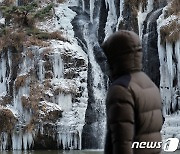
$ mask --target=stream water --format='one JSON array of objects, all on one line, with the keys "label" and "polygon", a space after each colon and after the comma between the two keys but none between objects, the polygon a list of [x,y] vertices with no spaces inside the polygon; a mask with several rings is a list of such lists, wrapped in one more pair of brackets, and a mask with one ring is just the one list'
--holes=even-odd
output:
[{"label": "stream water", "polygon": [[[103,151],[101,150],[71,150],[67,151],[69,150],[64,151],[58,150],[43,150],[27,151],[20,151],[14,150],[16,151],[0,151],[0,154],[103,154]],[[174,152],[162,152],[162,154],[180,154],[180,150],[178,150]]]},{"label": "stream water", "polygon": [[13,151],[0,151],[0,154],[103,154],[103,151],[101,150],[96,151],[98,150],[71,150],[67,151],[55,150],[43,150],[27,151],[19,151],[15,150]]}]

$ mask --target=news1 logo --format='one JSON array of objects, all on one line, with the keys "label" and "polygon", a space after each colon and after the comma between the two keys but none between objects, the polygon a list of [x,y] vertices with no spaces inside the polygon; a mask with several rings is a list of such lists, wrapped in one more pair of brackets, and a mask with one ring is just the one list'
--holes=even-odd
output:
[{"label": "news1 logo", "polygon": [[142,149],[144,148],[151,149],[155,148],[158,149],[162,148],[165,152],[173,152],[177,150],[179,142],[179,139],[177,138],[168,138],[164,143],[162,142],[133,142],[131,148],[138,148]]},{"label": "news1 logo", "polygon": [[177,150],[179,142],[179,139],[177,138],[168,138],[164,143],[163,150],[167,152],[173,152]]}]

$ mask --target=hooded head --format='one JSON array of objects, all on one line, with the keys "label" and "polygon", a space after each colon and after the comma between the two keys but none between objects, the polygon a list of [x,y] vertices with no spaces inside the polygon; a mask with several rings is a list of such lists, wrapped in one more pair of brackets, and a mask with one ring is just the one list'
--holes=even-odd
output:
[{"label": "hooded head", "polygon": [[135,71],[140,71],[142,68],[142,48],[139,37],[137,34],[131,31],[124,30],[120,30],[111,35],[102,45],[103,50],[108,60],[110,67],[111,75],[114,79],[117,76]]}]

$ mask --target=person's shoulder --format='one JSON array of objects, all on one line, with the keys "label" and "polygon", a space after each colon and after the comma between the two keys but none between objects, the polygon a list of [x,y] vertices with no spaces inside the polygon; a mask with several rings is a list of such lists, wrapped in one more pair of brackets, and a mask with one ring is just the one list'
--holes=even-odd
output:
[{"label": "person's shoulder", "polygon": [[130,74],[126,74],[126,75],[121,76],[115,80],[114,81],[109,88],[107,98],[107,100],[111,99],[110,100],[116,99],[114,100],[131,100],[132,96],[128,89],[129,84],[131,79],[131,75]]},{"label": "person's shoulder", "polygon": [[136,85],[143,89],[144,89],[152,87],[156,87],[156,85],[154,83],[147,74],[141,71],[142,72],[136,72],[131,74],[131,83],[129,84],[134,85]]},{"label": "person's shoulder", "polygon": [[113,81],[110,87],[113,87],[118,85],[124,87],[124,88],[128,88],[129,84],[131,80],[131,75],[129,74],[125,74],[119,77],[115,80]]}]

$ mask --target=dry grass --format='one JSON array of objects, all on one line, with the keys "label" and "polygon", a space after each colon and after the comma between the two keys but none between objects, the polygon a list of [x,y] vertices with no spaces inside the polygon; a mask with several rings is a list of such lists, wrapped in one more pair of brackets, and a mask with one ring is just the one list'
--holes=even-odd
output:
[{"label": "dry grass", "polygon": [[33,132],[35,127],[34,122],[36,120],[32,119],[31,119],[30,123],[25,126],[24,131],[29,132]]},{"label": "dry grass", "polygon": [[9,7],[10,5],[11,4],[15,2],[15,0],[5,0],[3,8],[2,8],[4,12],[3,15],[7,20],[8,21],[5,28],[0,30],[0,51],[5,48],[13,47],[17,49],[16,50],[21,52],[23,49],[23,47],[29,47],[33,45],[35,46],[46,47],[50,45],[47,42],[48,39],[54,39],[63,41],[67,41],[63,36],[61,32],[57,31],[50,33],[41,31],[41,30],[35,27],[35,23],[37,19],[35,19],[35,14],[37,17],[46,16],[51,13],[53,6],[52,0],[51,3],[45,7],[41,9],[37,10],[35,10],[37,6],[36,3],[31,3],[33,4],[28,3],[32,0],[24,0],[23,3],[26,6],[21,6],[13,8],[14,7]]},{"label": "dry grass", "polygon": [[52,79],[53,78],[53,74],[52,71],[46,71],[45,74],[45,79]]},{"label": "dry grass", "polygon": [[26,82],[27,76],[28,75],[21,75],[23,76],[18,76],[15,81],[15,87],[17,91],[19,88],[24,86]]},{"label": "dry grass", "polygon": [[172,0],[172,1],[169,6],[167,12],[167,16],[174,15],[180,15],[180,1],[178,0]]},{"label": "dry grass", "polygon": [[18,14],[14,14],[12,19],[13,23],[13,26],[18,28],[21,27],[27,27],[34,28],[35,27],[35,23],[36,21],[32,15],[28,15],[26,16],[23,14],[22,13],[20,14],[16,13]]},{"label": "dry grass", "polygon": [[13,29],[5,29],[5,30],[4,34],[0,37],[0,50],[2,50],[4,48],[12,47],[12,46],[16,48],[16,49],[21,51],[22,49],[22,43],[25,39],[25,33],[22,31],[13,31]]},{"label": "dry grass", "polygon": [[8,109],[0,109],[0,125],[1,123],[0,128],[0,132],[5,132],[10,133],[14,128],[15,124],[17,121],[17,120],[14,116],[12,112]]},{"label": "dry grass", "polygon": [[34,36],[30,36],[28,37],[27,38],[25,42],[24,43],[26,44],[23,44],[27,47],[29,47],[33,45],[36,46],[44,47],[48,47],[49,45],[49,43],[40,39],[39,39]]},{"label": "dry grass", "polygon": [[50,47],[46,47],[48,48],[45,48],[41,54],[41,57],[44,59],[42,60],[49,61],[50,60],[49,56],[51,53],[53,49]]},{"label": "dry grass", "polygon": [[[33,45],[36,46],[45,47],[49,46],[49,42],[48,44],[45,40],[39,39],[35,36],[33,35],[29,36],[26,34],[26,30],[24,29],[19,29],[15,31],[16,30],[10,29],[6,29],[4,33],[1,35],[0,40],[0,51],[4,48],[13,47],[17,48],[15,49],[21,52],[23,50],[23,46],[25,47],[29,47]],[[33,56],[32,54],[28,56]]]},{"label": "dry grass", "polygon": [[180,39],[180,24],[175,20],[174,19],[171,23],[162,27],[161,28],[160,33],[161,31],[161,43],[164,43],[166,41],[170,42],[174,42],[179,39]]},{"label": "dry grass", "polygon": [[7,95],[3,97],[1,97],[0,101],[0,105],[5,106],[8,104],[10,104],[12,100],[11,96]]},{"label": "dry grass", "polygon": [[51,111],[46,114],[46,116],[42,119],[45,121],[56,122],[61,116],[62,118],[62,111],[56,110],[52,111]]},{"label": "dry grass", "polygon": [[29,50],[25,53],[27,54],[25,55],[31,59],[33,59],[34,55],[32,51],[30,50]]},{"label": "dry grass", "polygon": [[7,6],[9,6],[15,4],[15,0],[4,0],[2,3]]},{"label": "dry grass", "polygon": [[54,39],[64,41],[66,41],[66,39],[64,38],[62,33],[58,31],[56,31],[48,34],[51,35],[49,37],[50,39]]},{"label": "dry grass", "polygon": [[57,3],[63,3],[67,0],[57,0]]},{"label": "dry grass", "polygon": [[[138,9],[140,2],[142,5],[142,7],[144,10],[147,4],[147,0],[125,0],[125,5],[129,5],[132,9],[132,10],[136,8],[137,9]],[[132,4],[133,4],[133,5],[132,6]]]},{"label": "dry grass", "polygon": [[21,99],[22,104],[23,108],[28,109],[29,110],[31,106],[30,107],[30,103],[29,98],[28,98],[24,96],[22,96]]}]

